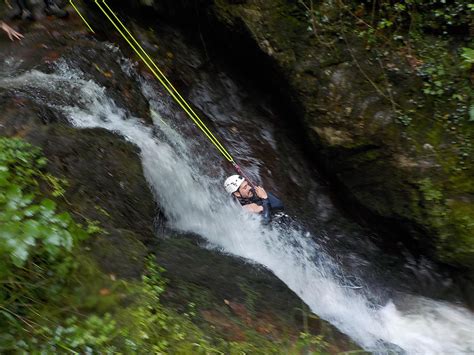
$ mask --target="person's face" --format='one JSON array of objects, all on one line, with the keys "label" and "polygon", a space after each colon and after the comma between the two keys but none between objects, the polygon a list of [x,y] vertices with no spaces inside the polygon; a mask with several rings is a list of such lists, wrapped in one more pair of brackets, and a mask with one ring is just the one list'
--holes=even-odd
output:
[{"label": "person's face", "polygon": [[245,198],[250,198],[254,195],[253,190],[250,184],[245,180],[243,182],[236,193],[237,196]]}]

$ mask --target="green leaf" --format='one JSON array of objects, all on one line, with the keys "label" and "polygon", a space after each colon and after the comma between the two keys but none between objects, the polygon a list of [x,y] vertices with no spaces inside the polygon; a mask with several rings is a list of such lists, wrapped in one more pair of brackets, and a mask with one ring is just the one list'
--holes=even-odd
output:
[{"label": "green leaf", "polygon": [[39,231],[40,226],[39,222],[38,222],[34,220],[27,220],[23,225],[23,231],[26,236],[31,236],[29,237],[37,238],[40,234],[40,229]]},{"label": "green leaf", "polygon": [[466,48],[462,48],[462,51],[461,56],[463,60],[462,67],[463,68],[467,70],[469,70],[472,66],[474,63],[474,49],[468,48],[464,47]]},{"label": "green leaf", "polygon": [[74,241],[72,236],[67,230],[63,230],[62,233],[62,238],[61,242],[62,246],[66,248],[66,250],[70,251],[74,245],[73,241]]},{"label": "green leaf", "polygon": [[56,246],[60,246],[61,244],[61,234],[57,232],[59,231],[53,229],[48,234],[45,240],[45,243],[48,244]]},{"label": "green leaf", "polygon": [[43,157],[41,158],[40,158],[36,161],[39,167],[42,167],[46,165],[47,161],[47,159]]},{"label": "green leaf", "polygon": [[467,49],[466,47],[461,50],[463,51],[461,55],[466,62],[470,63],[474,63],[474,49],[468,48]]},{"label": "green leaf", "polygon": [[56,216],[59,225],[65,228],[69,227],[68,226],[72,221],[72,219],[69,213],[65,212]]},{"label": "green leaf", "polygon": [[43,216],[47,218],[52,216],[54,213],[56,207],[56,203],[53,201],[49,199],[44,199],[41,203],[41,212]]},{"label": "green leaf", "polygon": [[[5,344],[5,341],[13,341],[13,345],[15,341],[15,339],[12,335],[8,334],[1,334],[0,337],[0,344]],[[0,310],[0,314],[4,317],[10,321],[14,324],[16,323],[16,318],[14,317],[9,313],[2,310]]]},{"label": "green leaf", "polygon": [[23,266],[28,257],[29,254],[28,249],[28,245],[22,241],[18,241],[16,244],[16,247],[11,255],[12,256],[12,260],[15,266],[19,267]]},{"label": "green leaf", "polygon": [[32,217],[40,210],[40,206],[36,205],[34,205],[29,207],[24,210],[24,215],[27,217]]},{"label": "green leaf", "polygon": [[469,120],[470,122],[474,122],[474,104],[470,106],[469,115]]},{"label": "green leaf", "polygon": [[22,193],[21,188],[17,185],[11,185],[8,189],[6,193],[6,198],[8,202],[7,204],[7,208],[16,209],[18,205],[22,198]]}]

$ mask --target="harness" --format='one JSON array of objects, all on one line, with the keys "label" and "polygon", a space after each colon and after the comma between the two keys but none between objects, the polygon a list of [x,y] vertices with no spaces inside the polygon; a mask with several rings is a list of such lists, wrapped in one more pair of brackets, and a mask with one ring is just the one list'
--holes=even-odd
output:
[{"label": "harness", "polygon": [[255,195],[249,198],[235,197],[242,206],[254,203],[260,206],[262,206],[263,202],[263,200],[254,194]]}]

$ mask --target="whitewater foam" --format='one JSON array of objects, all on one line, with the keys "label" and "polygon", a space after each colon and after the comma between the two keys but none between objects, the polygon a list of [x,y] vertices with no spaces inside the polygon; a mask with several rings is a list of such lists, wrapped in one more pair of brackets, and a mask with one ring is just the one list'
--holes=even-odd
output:
[{"label": "whitewater foam", "polygon": [[50,92],[60,91],[63,96],[70,96],[68,102],[77,97],[81,97],[73,104],[49,104],[52,108],[62,111],[73,125],[79,128],[101,127],[117,133],[140,148],[140,153],[146,178],[153,190],[156,199],[166,215],[172,228],[201,235],[211,244],[228,253],[254,261],[268,268],[307,303],[313,312],[332,323],[366,349],[374,352],[403,351],[412,354],[474,353],[474,315],[465,308],[416,296],[405,297],[402,311],[392,302],[383,305],[370,302],[378,292],[366,284],[363,290],[356,290],[346,287],[342,271],[335,262],[313,238],[295,228],[289,230],[277,227],[270,230],[262,227],[258,217],[244,213],[241,208],[230,202],[220,186],[225,173],[222,168],[214,179],[206,175],[200,167],[211,165],[217,167],[221,161],[211,157],[201,158],[193,153],[200,142],[184,135],[172,123],[175,117],[169,101],[154,93],[152,87],[142,82],[143,92],[150,102],[152,117],[156,127],[145,126],[139,118],[129,116],[126,110],[121,108],[106,94],[106,90],[92,81],[83,79],[81,75],[62,64],[56,73],[48,74],[37,71],[31,71],[20,76],[0,81],[1,87],[20,88],[26,92],[31,88],[32,98],[38,89]]}]

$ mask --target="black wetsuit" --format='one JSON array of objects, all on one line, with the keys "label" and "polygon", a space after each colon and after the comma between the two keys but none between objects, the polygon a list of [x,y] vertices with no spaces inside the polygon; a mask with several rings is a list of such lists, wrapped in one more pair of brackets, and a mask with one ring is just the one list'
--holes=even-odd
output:
[{"label": "black wetsuit", "polygon": [[236,197],[238,201],[242,206],[254,203],[258,205],[263,207],[262,215],[263,221],[266,225],[270,222],[271,218],[271,214],[277,211],[280,211],[284,209],[284,206],[281,200],[271,193],[267,193],[268,197],[267,199],[263,199],[257,196],[254,191],[254,195],[250,198],[242,198]]}]

